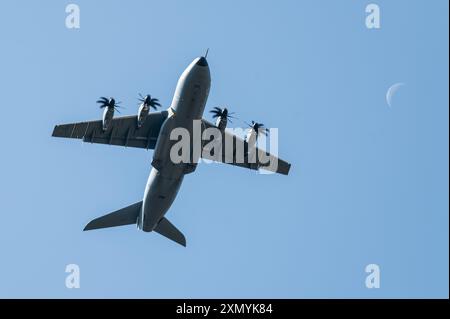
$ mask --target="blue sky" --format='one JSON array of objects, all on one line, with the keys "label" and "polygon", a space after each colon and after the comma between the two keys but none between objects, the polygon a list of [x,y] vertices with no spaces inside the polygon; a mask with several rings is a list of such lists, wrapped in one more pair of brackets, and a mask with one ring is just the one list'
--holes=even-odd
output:
[{"label": "blue sky", "polygon": [[[310,298],[448,297],[449,252],[448,45],[448,1],[373,1],[381,7],[381,30],[368,30],[365,25],[367,1],[80,1],[82,28],[72,31],[65,27],[67,1],[1,1],[0,93],[2,102],[1,149],[0,297],[45,297],[74,298],[87,297],[188,298],[243,297]],[[50,136],[55,124],[101,118],[101,113],[94,101],[101,95],[117,97],[127,107],[126,114],[135,114],[137,93],[151,93],[168,107],[178,78],[185,67],[208,48],[212,83],[207,109],[225,104],[244,121],[256,120],[279,129],[279,155],[292,163],[290,176],[264,175],[226,165],[201,165],[194,174],[187,176],[176,200],[167,216],[187,236],[188,248],[183,248],[156,234],[139,233],[134,226],[83,233],[82,228],[91,219],[141,200],[150,169],[151,151],[85,144],[74,140],[55,139]],[[364,266],[373,263],[381,266],[381,289],[366,289]],[[81,289],[65,288],[65,265],[73,263],[81,266]],[[385,100],[386,90],[396,82],[406,83],[395,95],[390,109]]]}]

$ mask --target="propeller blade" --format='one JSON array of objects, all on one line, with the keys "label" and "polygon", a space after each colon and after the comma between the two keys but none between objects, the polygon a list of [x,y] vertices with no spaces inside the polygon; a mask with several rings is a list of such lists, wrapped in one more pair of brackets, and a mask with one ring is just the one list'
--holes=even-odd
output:
[{"label": "propeller blade", "polygon": [[213,114],[213,116],[211,117],[215,118],[219,117],[221,114],[222,113],[216,110],[212,110],[209,112]]},{"label": "propeller blade", "polygon": [[209,111],[212,113],[219,113],[222,111],[217,107],[215,107],[211,110]]}]

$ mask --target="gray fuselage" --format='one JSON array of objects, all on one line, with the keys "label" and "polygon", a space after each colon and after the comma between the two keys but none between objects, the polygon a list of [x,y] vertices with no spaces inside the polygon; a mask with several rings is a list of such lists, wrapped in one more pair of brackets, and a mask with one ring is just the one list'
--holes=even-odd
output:
[{"label": "gray fuselage", "polygon": [[[194,171],[196,166],[188,163],[174,163],[170,157],[170,148],[177,142],[170,139],[170,134],[174,128],[184,128],[189,131],[191,138],[192,134],[193,120],[201,120],[209,92],[211,81],[209,67],[205,58],[201,57],[194,60],[186,69],[182,74],[178,81],[172,103],[169,109],[169,116],[162,125],[154,152],[151,171],[147,183],[143,199],[142,209],[139,215],[137,223],[139,229],[148,232],[153,231],[159,222],[164,216],[172,204],[179,190],[185,174]],[[193,154],[192,163],[196,163],[198,159]]]}]

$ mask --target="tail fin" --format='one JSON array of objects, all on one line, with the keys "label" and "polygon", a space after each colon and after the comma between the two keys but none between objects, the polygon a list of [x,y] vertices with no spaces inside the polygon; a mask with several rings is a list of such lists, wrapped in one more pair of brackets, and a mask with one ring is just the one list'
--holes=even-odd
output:
[{"label": "tail fin", "polygon": [[186,240],[183,234],[173,225],[166,218],[162,218],[154,230],[156,232],[168,238],[185,247],[186,247]]},{"label": "tail fin", "polygon": [[86,225],[84,231],[103,228],[114,227],[132,224],[136,224],[142,205],[142,201],[134,204],[111,213],[93,220]]}]

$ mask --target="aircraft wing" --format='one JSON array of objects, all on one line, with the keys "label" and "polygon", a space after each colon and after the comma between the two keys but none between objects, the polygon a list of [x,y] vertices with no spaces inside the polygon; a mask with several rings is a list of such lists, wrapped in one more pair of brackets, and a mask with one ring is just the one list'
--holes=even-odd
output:
[{"label": "aircraft wing", "polygon": [[55,126],[52,136],[57,137],[81,139],[85,142],[138,148],[151,149],[155,147],[161,126],[169,114],[166,110],[161,112],[153,112],[148,115],[145,122],[139,129],[137,126],[137,116],[127,116],[114,118],[109,126],[108,130],[103,131],[101,120],[58,125]]},{"label": "aircraft wing", "polygon": [[[271,154],[266,153],[266,151],[256,147],[249,149],[249,145],[241,138],[225,130],[222,139],[216,140],[212,137],[205,141],[202,141],[202,158],[214,161],[233,165],[254,170],[262,169],[268,171],[285,175],[288,175],[291,164]],[[202,134],[208,128],[217,128],[214,124],[202,119]],[[218,145],[222,147],[222,151],[215,153],[213,148]]]}]

